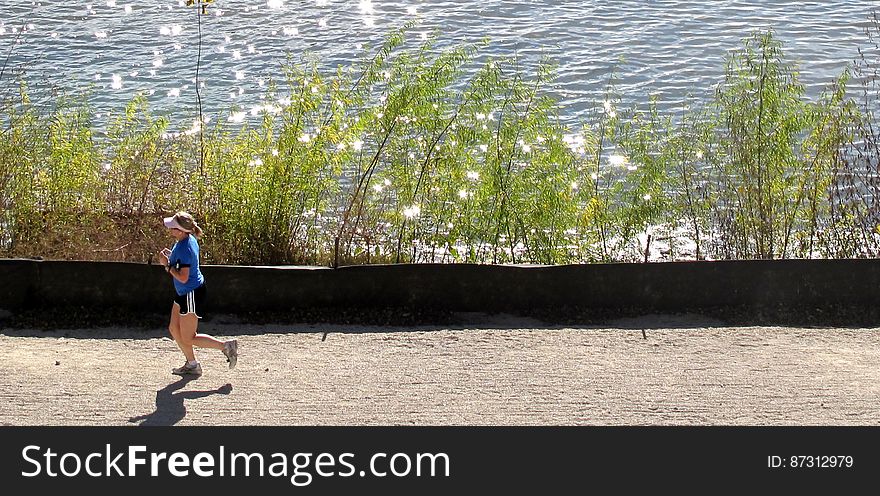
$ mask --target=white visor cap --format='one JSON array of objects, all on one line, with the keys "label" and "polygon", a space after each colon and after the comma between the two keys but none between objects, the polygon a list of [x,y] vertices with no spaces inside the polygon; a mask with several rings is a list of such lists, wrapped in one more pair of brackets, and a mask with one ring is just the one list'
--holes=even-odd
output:
[{"label": "white visor cap", "polygon": [[184,228],[179,224],[173,216],[171,217],[164,218],[164,224],[166,228],[173,229],[178,229],[184,232],[191,233],[192,231]]}]

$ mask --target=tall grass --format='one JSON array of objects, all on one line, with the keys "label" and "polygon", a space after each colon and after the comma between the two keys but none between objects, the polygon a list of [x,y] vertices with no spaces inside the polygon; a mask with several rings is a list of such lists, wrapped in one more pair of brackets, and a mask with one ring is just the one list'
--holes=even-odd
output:
[{"label": "tall grass", "polygon": [[[880,239],[877,235],[876,227],[880,221],[880,150],[880,137],[877,130],[878,106],[880,101],[880,20],[874,12],[870,25],[866,30],[869,42],[859,50],[860,54],[851,71],[852,80],[856,81],[858,93],[854,99],[845,101],[843,109],[834,113],[827,121],[829,140],[833,140],[838,149],[831,164],[833,180],[830,189],[831,200],[828,204],[828,213],[821,221],[823,228],[818,234],[827,255],[833,257],[876,257],[880,252]],[[836,99],[841,99],[842,88],[838,88]]]},{"label": "tall grass", "polygon": [[878,95],[864,74],[873,70],[866,59],[841,76],[818,101],[811,101],[771,32],[753,34],[730,58],[713,102],[680,114],[663,114],[651,99],[644,108],[621,108],[611,95],[576,132],[559,123],[559,104],[546,91],[555,76],[552,61],[542,61],[534,73],[522,70],[517,60],[482,57],[484,43],[439,49],[434,38],[415,43],[405,27],[395,31],[360,65],[327,73],[309,59],[288,59],[282,78],[268,85],[258,125],[232,126],[225,119],[173,133],[166,118],[152,116],[143,95],[134,98],[99,137],[85,96],[57,98],[50,107],[32,105],[26,85],[0,104],[0,203],[0,248],[4,255],[144,261],[166,240],[158,218],[181,208],[191,211],[204,227],[203,252],[208,263],[327,265],[400,262],[540,263],[643,261],[661,243],[668,259],[707,259],[865,256],[876,253],[874,196],[877,146],[872,109],[848,97],[851,72],[863,84],[867,103]]}]

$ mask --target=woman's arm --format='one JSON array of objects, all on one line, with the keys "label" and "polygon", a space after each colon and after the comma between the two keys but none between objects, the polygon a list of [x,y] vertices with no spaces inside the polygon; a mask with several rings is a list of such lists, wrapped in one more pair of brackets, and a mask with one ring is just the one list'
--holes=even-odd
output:
[{"label": "woman's arm", "polygon": [[167,270],[171,276],[177,280],[182,283],[186,283],[188,281],[190,269],[189,267],[181,267],[180,269],[176,269],[173,267],[168,267]]}]

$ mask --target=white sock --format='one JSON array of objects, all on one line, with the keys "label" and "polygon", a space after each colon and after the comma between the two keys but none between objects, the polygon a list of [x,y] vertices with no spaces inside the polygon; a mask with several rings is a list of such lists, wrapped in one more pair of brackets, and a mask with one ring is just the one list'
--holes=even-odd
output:
[{"label": "white sock", "polygon": [[200,363],[196,360],[192,360],[194,361],[188,361],[187,364],[188,367],[193,367],[199,364]]}]

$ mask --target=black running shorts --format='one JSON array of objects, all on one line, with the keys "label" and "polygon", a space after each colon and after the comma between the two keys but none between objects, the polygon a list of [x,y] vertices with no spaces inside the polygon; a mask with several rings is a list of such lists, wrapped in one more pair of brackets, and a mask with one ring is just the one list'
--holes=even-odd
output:
[{"label": "black running shorts", "polygon": [[198,318],[202,318],[204,315],[204,305],[206,293],[205,284],[203,283],[202,285],[190,292],[183,295],[179,295],[175,294],[174,300],[179,306],[180,315],[185,315],[191,313],[195,314]]}]

